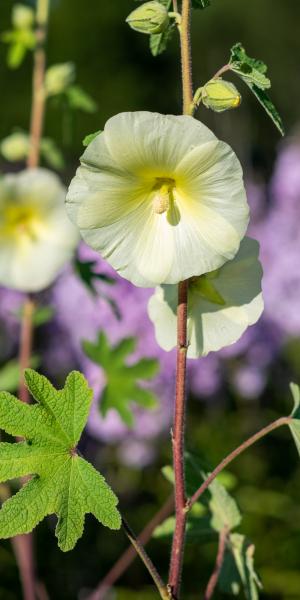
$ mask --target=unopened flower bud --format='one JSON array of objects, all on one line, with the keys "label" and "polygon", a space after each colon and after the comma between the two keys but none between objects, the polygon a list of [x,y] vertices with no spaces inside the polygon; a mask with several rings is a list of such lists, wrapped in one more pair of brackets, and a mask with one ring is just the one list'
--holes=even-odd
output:
[{"label": "unopened flower bud", "polygon": [[239,107],[241,103],[241,96],[236,87],[231,82],[225,81],[220,78],[211,80],[202,88],[201,99],[205,106],[217,112],[222,112],[226,110]]},{"label": "unopened flower bud", "polygon": [[63,63],[54,65],[48,68],[46,72],[45,82],[45,86],[46,92],[48,96],[59,94],[65,91],[68,86],[74,82],[75,76],[75,66],[72,62]]},{"label": "unopened flower bud", "polygon": [[126,21],[133,30],[150,35],[163,32],[169,24],[169,18],[167,8],[159,2],[155,1],[150,1],[143,4],[136,9],[127,17]]},{"label": "unopened flower bud", "polygon": [[17,29],[30,29],[34,22],[34,10],[29,7],[21,4],[17,4],[13,7],[12,16],[12,20],[13,26]]},{"label": "unopened flower bud", "polygon": [[5,159],[12,162],[25,160],[28,156],[30,144],[29,137],[27,134],[20,132],[16,132],[2,140],[0,148],[2,154]]}]

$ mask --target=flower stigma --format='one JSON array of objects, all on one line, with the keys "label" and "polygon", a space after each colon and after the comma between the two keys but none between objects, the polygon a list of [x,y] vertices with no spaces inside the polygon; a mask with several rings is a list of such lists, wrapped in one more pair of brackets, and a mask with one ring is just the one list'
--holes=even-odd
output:
[{"label": "flower stigma", "polygon": [[156,183],[154,187],[155,195],[153,199],[153,209],[156,214],[162,214],[168,212],[174,202],[173,190],[175,187],[175,182],[173,179],[163,178],[157,178]]}]

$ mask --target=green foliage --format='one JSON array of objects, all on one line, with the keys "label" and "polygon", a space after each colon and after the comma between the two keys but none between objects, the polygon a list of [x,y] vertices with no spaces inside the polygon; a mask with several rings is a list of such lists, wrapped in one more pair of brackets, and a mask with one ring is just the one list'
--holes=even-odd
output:
[{"label": "green foliage", "polygon": [[87,147],[101,132],[102,134],[102,130],[99,130],[95,132],[90,134],[86,135],[82,143],[84,147]]},{"label": "green foliage", "polygon": [[266,77],[267,67],[262,61],[255,59],[249,57],[240,43],[236,43],[231,49],[231,55],[229,64],[232,71],[242,78],[242,80],[246,83],[263,107],[282,135],[284,135],[284,130],[281,118],[278,112],[267,94],[265,90],[271,87],[271,81]]},{"label": "green foliage", "polygon": [[13,30],[5,32],[1,35],[1,40],[5,43],[9,45],[7,56],[7,64],[9,68],[13,69],[17,69],[22,63],[25,57],[27,52],[34,49],[36,44],[36,37],[34,32],[28,29],[20,30]]},{"label": "green foliage", "polygon": [[192,0],[192,7],[195,9],[204,9],[210,6],[211,5],[211,1],[209,0]]},{"label": "green foliage", "polygon": [[66,97],[70,108],[74,110],[80,110],[84,112],[90,113],[94,113],[97,109],[97,105],[90,95],[85,92],[80,86],[76,85],[71,85],[65,92]]},{"label": "green foliage", "polygon": [[294,407],[291,416],[293,417],[292,421],[289,426],[296,445],[298,451],[300,456],[300,390],[299,386],[294,383],[290,383],[290,389],[293,397],[294,403]]},{"label": "green foliage", "polygon": [[261,583],[254,569],[254,553],[255,547],[241,534],[235,533],[230,535],[227,545],[223,564],[218,584],[221,591],[238,596],[242,588],[247,600],[258,600],[261,587]]},{"label": "green foliage", "polygon": [[148,380],[153,378],[157,373],[159,368],[158,361],[153,359],[144,358],[133,364],[128,365],[128,358],[134,351],[136,346],[136,342],[135,338],[124,338],[119,344],[112,348],[109,343],[105,334],[100,332],[95,344],[86,340],[83,343],[83,349],[85,353],[89,358],[103,369],[106,377],[106,384],[101,397],[100,411],[104,417],[110,409],[115,409],[128,427],[134,426],[134,419],[130,405],[133,402],[144,408],[153,409],[157,406],[157,400],[155,395],[151,391],[140,386],[138,380]]},{"label": "green foliage", "polygon": [[[227,536],[225,558],[219,582],[219,586],[222,591],[236,595],[243,589],[247,600],[258,600],[258,589],[262,586],[254,570],[253,558],[254,554],[254,546],[241,534],[235,533],[235,529],[241,524],[241,514],[236,502],[221,482],[222,477],[218,476],[210,485],[188,514],[187,529],[187,542],[194,543],[206,543],[218,540],[220,533],[226,530]],[[188,453],[186,457],[186,486],[188,498],[192,495],[207,477],[202,464],[198,457]],[[175,522],[175,517],[170,517],[154,530],[154,537],[159,538],[169,537],[174,534]],[[170,482],[174,484],[174,475],[172,467],[167,466],[163,470],[164,475]]]},{"label": "green foliage", "polygon": [[81,261],[77,256],[74,261],[74,265],[76,273],[77,273],[82,281],[86,286],[92,294],[96,296],[99,293],[95,287],[95,281],[98,280],[111,285],[115,284],[115,279],[112,278],[104,274],[95,272],[95,268],[97,267],[97,262],[93,260],[91,261]]},{"label": "green foliage", "polygon": [[41,140],[41,144],[40,148],[42,157],[48,165],[54,169],[58,170],[62,170],[65,165],[64,157],[61,151],[55,142],[50,138],[44,138]]},{"label": "green foliage", "polygon": [[92,399],[92,394],[83,375],[75,371],[70,373],[62,390],[57,391],[45,377],[28,368],[25,373],[27,387],[38,404],[26,405],[7,392],[0,393],[0,427],[10,435],[24,437],[26,441],[15,443],[0,443],[0,482],[29,475],[33,476],[22,488],[19,492],[5,502],[0,512],[0,538],[6,538],[29,532],[47,515],[54,514],[58,516],[56,531],[59,547],[64,551],[72,549],[83,533],[85,514],[90,512],[104,525],[112,529],[119,529],[121,520],[117,507],[117,499],[101,475],[86,461],[78,454],[77,445],[86,422]]},{"label": "green foliage", "polygon": [[[175,23],[172,21],[170,21],[169,25],[162,33],[154,34],[150,36],[150,50],[153,56],[157,56],[161,54],[165,51],[172,36],[175,28]],[[160,3],[166,7],[168,11],[172,8],[172,0],[160,0]]]},{"label": "green foliage", "polygon": [[[0,372],[0,391],[5,391],[14,392],[18,388],[20,380],[20,365],[18,359],[10,359],[5,365],[1,367]],[[31,356],[30,366],[33,368],[37,368],[40,363],[40,359],[36,356]]]}]

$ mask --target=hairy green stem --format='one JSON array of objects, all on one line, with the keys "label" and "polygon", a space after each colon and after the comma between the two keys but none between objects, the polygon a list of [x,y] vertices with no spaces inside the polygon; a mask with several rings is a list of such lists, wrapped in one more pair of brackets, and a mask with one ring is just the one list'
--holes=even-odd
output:
[{"label": "hairy green stem", "polygon": [[141,559],[145,565],[153,580],[159,592],[160,596],[163,600],[170,600],[172,597],[167,587],[164,583],[159,574],[156,568],[147,554],[144,549],[138,537],[134,533],[124,518],[122,516],[122,525],[126,534],[132,545]]}]

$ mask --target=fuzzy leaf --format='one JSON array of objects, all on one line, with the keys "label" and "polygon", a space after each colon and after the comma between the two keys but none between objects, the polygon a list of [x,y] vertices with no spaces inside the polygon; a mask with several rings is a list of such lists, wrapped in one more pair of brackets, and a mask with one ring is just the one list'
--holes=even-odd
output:
[{"label": "fuzzy leaf", "polygon": [[192,7],[195,9],[204,9],[210,6],[211,4],[210,0],[192,0]]},{"label": "fuzzy leaf", "polygon": [[111,285],[115,284],[115,280],[112,278],[104,274],[95,272],[95,267],[97,266],[97,262],[93,260],[91,261],[82,261],[77,257],[74,261],[74,265],[76,273],[77,273],[82,281],[93,295],[97,295],[98,291],[95,287],[95,281],[98,280]]},{"label": "fuzzy leaf", "polygon": [[134,420],[130,406],[133,402],[147,409],[154,409],[157,405],[157,400],[155,395],[151,391],[140,386],[136,379],[148,380],[153,378],[157,374],[159,366],[157,361],[153,359],[144,358],[132,365],[127,364],[128,356],[133,353],[136,343],[135,338],[124,338],[117,346],[112,349],[105,334],[101,331],[95,344],[88,341],[83,341],[83,350],[87,356],[104,370],[106,379],[106,384],[101,397],[100,411],[104,417],[110,409],[115,409],[127,426],[132,427],[134,423]]},{"label": "fuzzy leaf", "polygon": [[[150,50],[153,56],[157,56],[161,54],[165,51],[170,40],[173,34],[175,27],[174,21],[171,21],[167,28],[162,33],[156,34],[152,34],[150,37]],[[171,10],[172,4],[172,0],[160,0],[160,3],[167,7],[167,11]]]},{"label": "fuzzy leaf", "polygon": [[85,92],[82,88],[76,85],[72,85],[65,91],[69,104],[70,108],[76,110],[82,110],[83,112],[92,113],[96,112],[97,108],[97,105],[90,95]]},{"label": "fuzzy leaf", "polygon": [[76,448],[87,419],[92,398],[92,394],[83,375],[75,371],[70,373],[62,390],[57,391],[45,377],[28,368],[25,373],[27,387],[37,403],[33,405],[26,405],[7,392],[0,393],[0,427],[10,435],[24,437],[27,441],[16,443],[0,443],[0,483],[18,477],[33,476],[16,494],[4,503],[0,512],[0,538],[7,538],[20,534],[30,532],[47,515],[56,514],[58,518],[56,533],[59,547],[64,551],[71,550],[83,533],[85,514],[90,512],[104,525],[117,530],[120,526],[120,516],[116,507],[118,500],[101,475],[86,461],[78,453]]},{"label": "fuzzy leaf", "polygon": [[284,130],[282,121],[280,115],[265,91],[265,89],[270,88],[271,86],[270,80],[266,77],[267,67],[264,62],[250,57],[246,53],[243,47],[239,42],[231,48],[231,57],[229,62],[231,70],[243,79],[256,97],[276,126],[282,135],[284,135]]},{"label": "fuzzy leaf", "polygon": [[298,451],[300,456],[300,389],[298,385],[294,383],[290,383],[290,389],[293,397],[294,403],[294,407],[291,416],[294,418],[289,426],[296,445]]},{"label": "fuzzy leaf", "polygon": [[58,170],[62,170],[64,168],[65,164],[63,155],[61,151],[55,142],[50,138],[43,138],[41,141],[41,154],[43,158],[48,165],[54,169]]},{"label": "fuzzy leaf", "polygon": [[[211,525],[215,530],[220,532],[226,526],[230,530],[232,530],[239,526],[242,517],[236,502],[219,480],[215,479],[210,485],[206,492],[202,497],[203,502],[209,509],[212,514]],[[206,479],[207,475],[203,470],[198,458],[191,454],[188,454],[186,459],[188,467],[187,470],[187,476],[194,491],[200,486],[201,482]]]},{"label": "fuzzy leaf", "polygon": [[[0,391],[6,391],[13,392],[17,390],[20,380],[20,365],[18,359],[12,359],[5,364],[5,365],[1,367],[0,372]],[[33,368],[37,368],[40,364],[40,360],[38,356],[32,355],[30,362],[30,366]]]},{"label": "fuzzy leaf", "polygon": [[221,591],[235,595],[239,594],[242,587],[247,600],[258,600],[261,587],[261,583],[254,569],[254,545],[250,542],[242,535],[236,533],[230,535],[219,580],[219,587]]},{"label": "fuzzy leaf", "polygon": [[90,134],[86,135],[82,142],[83,146],[86,147],[101,133],[102,133],[102,130],[99,130],[95,132]]}]

